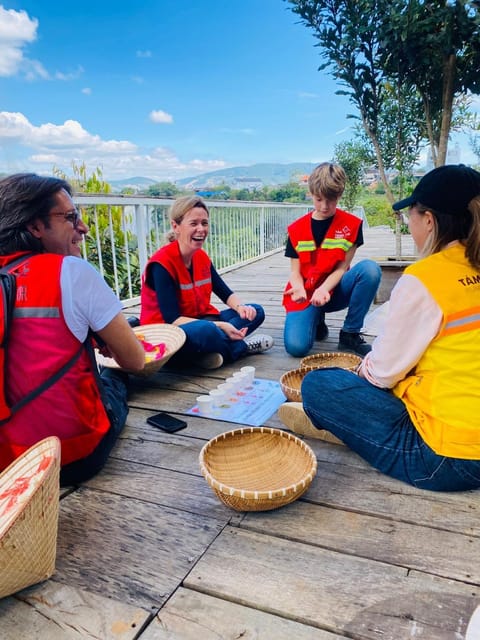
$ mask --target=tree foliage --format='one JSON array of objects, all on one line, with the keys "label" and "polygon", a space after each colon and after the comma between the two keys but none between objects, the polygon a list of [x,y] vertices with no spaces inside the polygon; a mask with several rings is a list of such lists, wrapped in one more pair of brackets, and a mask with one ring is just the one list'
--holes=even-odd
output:
[{"label": "tree foliage", "polygon": [[343,168],[347,176],[347,180],[345,190],[342,199],[347,210],[351,210],[355,205],[362,187],[362,180],[365,169],[372,161],[372,157],[367,148],[359,142],[350,142],[343,142],[335,146],[334,153],[334,161]]},{"label": "tree foliage", "polygon": [[468,92],[479,93],[480,39],[478,2],[466,0],[447,1],[401,0],[287,0],[293,10],[314,33],[323,62],[318,69],[328,69],[342,87],[336,93],[347,95],[359,113],[351,116],[360,119],[366,138],[373,148],[380,174],[388,198],[392,203],[394,198],[386,176],[386,170],[394,168],[404,172],[418,156],[421,142],[428,139],[435,164],[444,164],[452,121],[461,126],[462,117],[454,118],[455,101]]}]

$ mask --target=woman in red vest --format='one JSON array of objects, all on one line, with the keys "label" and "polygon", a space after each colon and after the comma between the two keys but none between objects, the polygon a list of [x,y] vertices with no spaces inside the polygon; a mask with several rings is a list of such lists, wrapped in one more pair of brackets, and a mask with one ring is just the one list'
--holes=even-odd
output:
[{"label": "woman in red vest", "polygon": [[[140,324],[168,323],[180,326],[186,333],[186,342],[179,352],[172,358],[172,362],[195,364],[208,369],[218,368],[225,362],[232,362],[248,354],[260,353],[272,347],[274,342],[270,336],[258,334],[254,336],[249,336],[264,321],[264,310],[259,304],[244,304],[238,295],[230,289],[215,269],[203,247],[209,231],[209,211],[201,198],[186,196],[176,200],[170,210],[172,230],[168,238],[170,242],[155,252],[149,260],[142,278]],[[213,291],[228,308],[220,311],[212,305],[210,299]]]},{"label": "woman in red vest", "polygon": [[290,280],[284,290],[283,303],[287,313],[284,331],[284,341],[287,352],[294,357],[303,357],[310,351],[315,340],[324,340],[328,335],[328,329],[325,323],[325,313],[348,309],[339,338],[338,349],[356,352],[363,357],[371,348],[360,335],[364,320],[377,291],[381,276],[381,269],[373,260],[363,260],[350,267],[357,247],[363,244],[362,221],[357,217],[338,208],[337,204],[344,191],[346,176],[342,167],[329,163],[321,163],[309,176],[309,186],[315,209],[288,226],[288,239],[285,255],[290,258],[291,266]]}]

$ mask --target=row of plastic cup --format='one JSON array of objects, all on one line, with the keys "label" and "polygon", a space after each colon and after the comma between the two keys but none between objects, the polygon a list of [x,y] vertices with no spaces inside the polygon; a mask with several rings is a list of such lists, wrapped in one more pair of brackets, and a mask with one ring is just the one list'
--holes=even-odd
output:
[{"label": "row of plastic cup", "polygon": [[244,366],[230,377],[226,379],[224,383],[220,383],[217,388],[210,391],[208,395],[201,395],[196,398],[199,413],[205,415],[209,414],[220,407],[232,397],[242,392],[253,383],[255,375],[255,367],[251,366]]}]

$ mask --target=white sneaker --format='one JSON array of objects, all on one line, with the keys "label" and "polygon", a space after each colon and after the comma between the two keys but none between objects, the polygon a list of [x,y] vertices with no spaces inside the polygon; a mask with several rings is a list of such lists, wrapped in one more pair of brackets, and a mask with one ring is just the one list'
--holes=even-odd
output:
[{"label": "white sneaker", "polygon": [[333,434],[326,430],[316,428],[305,413],[301,402],[286,402],[279,407],[278,416],[282,423],[290,430],[297,434],[312,438],[318,439],[337,444],[345,444]]},{"label": "white sneaker", "polygon": [[220,353],[216,352],[210,352],[202,355],[198,357],[196,364],[201,368],[211,370],[216,369],[222,366],[224,361],[223,357]]},{"label": "white sneaker", "polygon": [[247,354],[254,354],[261,353],[267,350],[274,346],[274,341],[272,337],[268,335],[264,334],[259,334],[246,337],[244,340],[247,345]]}]

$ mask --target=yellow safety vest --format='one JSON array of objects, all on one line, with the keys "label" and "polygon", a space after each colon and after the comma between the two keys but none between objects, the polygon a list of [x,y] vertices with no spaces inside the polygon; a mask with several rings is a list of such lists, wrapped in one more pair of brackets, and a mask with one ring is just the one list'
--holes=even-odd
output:
[{"label": "yellow safety vest", "polygon": [[465,258],[465,249],[459,242],[450,247],[417,262],[407,268],[404,272],[418,278],[427,288],[443,312],[443,320],[439,333],[431,343],[410,375],[396,385],[393,390],[394,394],[403,400],[414,424],[424,440],[437,454],[462,459],[480,460],[480,275]]}]

